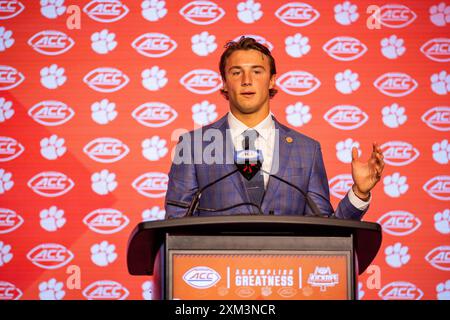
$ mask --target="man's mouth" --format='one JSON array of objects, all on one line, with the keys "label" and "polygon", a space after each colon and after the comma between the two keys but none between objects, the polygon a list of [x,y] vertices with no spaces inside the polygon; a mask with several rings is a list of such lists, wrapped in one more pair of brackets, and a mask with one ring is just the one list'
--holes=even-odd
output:
[{"label": "man's mouth", "polygon": [[252,97],[255,93],[256,92],[241,92],[241,95],[248,97]]}]

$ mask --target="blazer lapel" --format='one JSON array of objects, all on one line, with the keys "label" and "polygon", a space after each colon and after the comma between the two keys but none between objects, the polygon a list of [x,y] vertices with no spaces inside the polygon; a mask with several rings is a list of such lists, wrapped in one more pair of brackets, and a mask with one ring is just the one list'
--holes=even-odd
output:
[{"label": "blazer lapel", "polygon": [[[274,118],[276,133],[275,140],[274,153],[272,165],[271,174],[273,174],[282,177],[290,160],[292,148],[291,144],[288,142],[289,138],[289,130],[282,126],[281,127],[280,123]],[[263,212],[267,212],[271,209],[270,205],[276,195],[281,182],[277,179],[273,178],[269,178],[269,179],[262,205]]]}]

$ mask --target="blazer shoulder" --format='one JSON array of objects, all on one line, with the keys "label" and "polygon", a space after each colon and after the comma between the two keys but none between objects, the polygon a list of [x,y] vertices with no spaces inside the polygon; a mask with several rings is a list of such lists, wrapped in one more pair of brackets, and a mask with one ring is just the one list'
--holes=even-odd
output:
[{"label": "blazer shoulder", "polygon": [[281,128],[285,131],[286,136],[293,138],[294,142],[297,142],[297,144],[305,145],[308,147],[313,148],[320,147],[320,142],[308,136],[290,128],[280,123],[278,123]]}]

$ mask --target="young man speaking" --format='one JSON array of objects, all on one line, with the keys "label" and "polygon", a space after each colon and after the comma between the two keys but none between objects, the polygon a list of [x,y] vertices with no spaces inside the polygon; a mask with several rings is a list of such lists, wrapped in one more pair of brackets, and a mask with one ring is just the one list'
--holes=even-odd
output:
[{"label": "young man speaking", "polygon": [[[373,143],[373,151],[368,162],[362,162],[358,156],[357,149],[353,147],[351,168],[354,184],[335,211],[330,203],[328,182],[320,146],[318,142],[279,123],[270,112],[270,100],[275,94],[276,67],[274,59],[267,48],[249,37],[241,37],[240,41],[227,43],[219,64],[223,85],[222,93],[229,102],[230,111],[222,118],[214,123],[183,135],[178,143],[170,173],[166,202],[166,218],[184,217],[190,207],[193,215],[224,215],[241,214],[312,215],[334,216],[339,218],[360,220],[368,208],[371,198],[370,191],[380,179],[384,167],[383,156],[380,148],[377,143]],[[257,166],[244,166],[244,170],[236,172],[236,154],[242,154],[242,150],[250,150],[257,154]],[[254,177],[245,174],[260,167]],[[194,202],[198,203],[195,207],[189,206]]]}]

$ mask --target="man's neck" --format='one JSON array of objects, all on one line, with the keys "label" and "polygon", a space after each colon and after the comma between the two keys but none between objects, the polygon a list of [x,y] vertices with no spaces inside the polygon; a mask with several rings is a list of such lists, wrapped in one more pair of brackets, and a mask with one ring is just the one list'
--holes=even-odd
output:
[{"label": "man's neck", "polygon": [[256,126],[260,123],[265,119],[266,119],[270,112],[270,111],[269,107],[264,110],[262,110],[262,109],[257,112],[250,114],[245,114],[235,111],[237,110],[232,110],[235,108],[230,108],[230,112],[232,113],[234,117],[247,126],[247,127],[252,128]]}]

